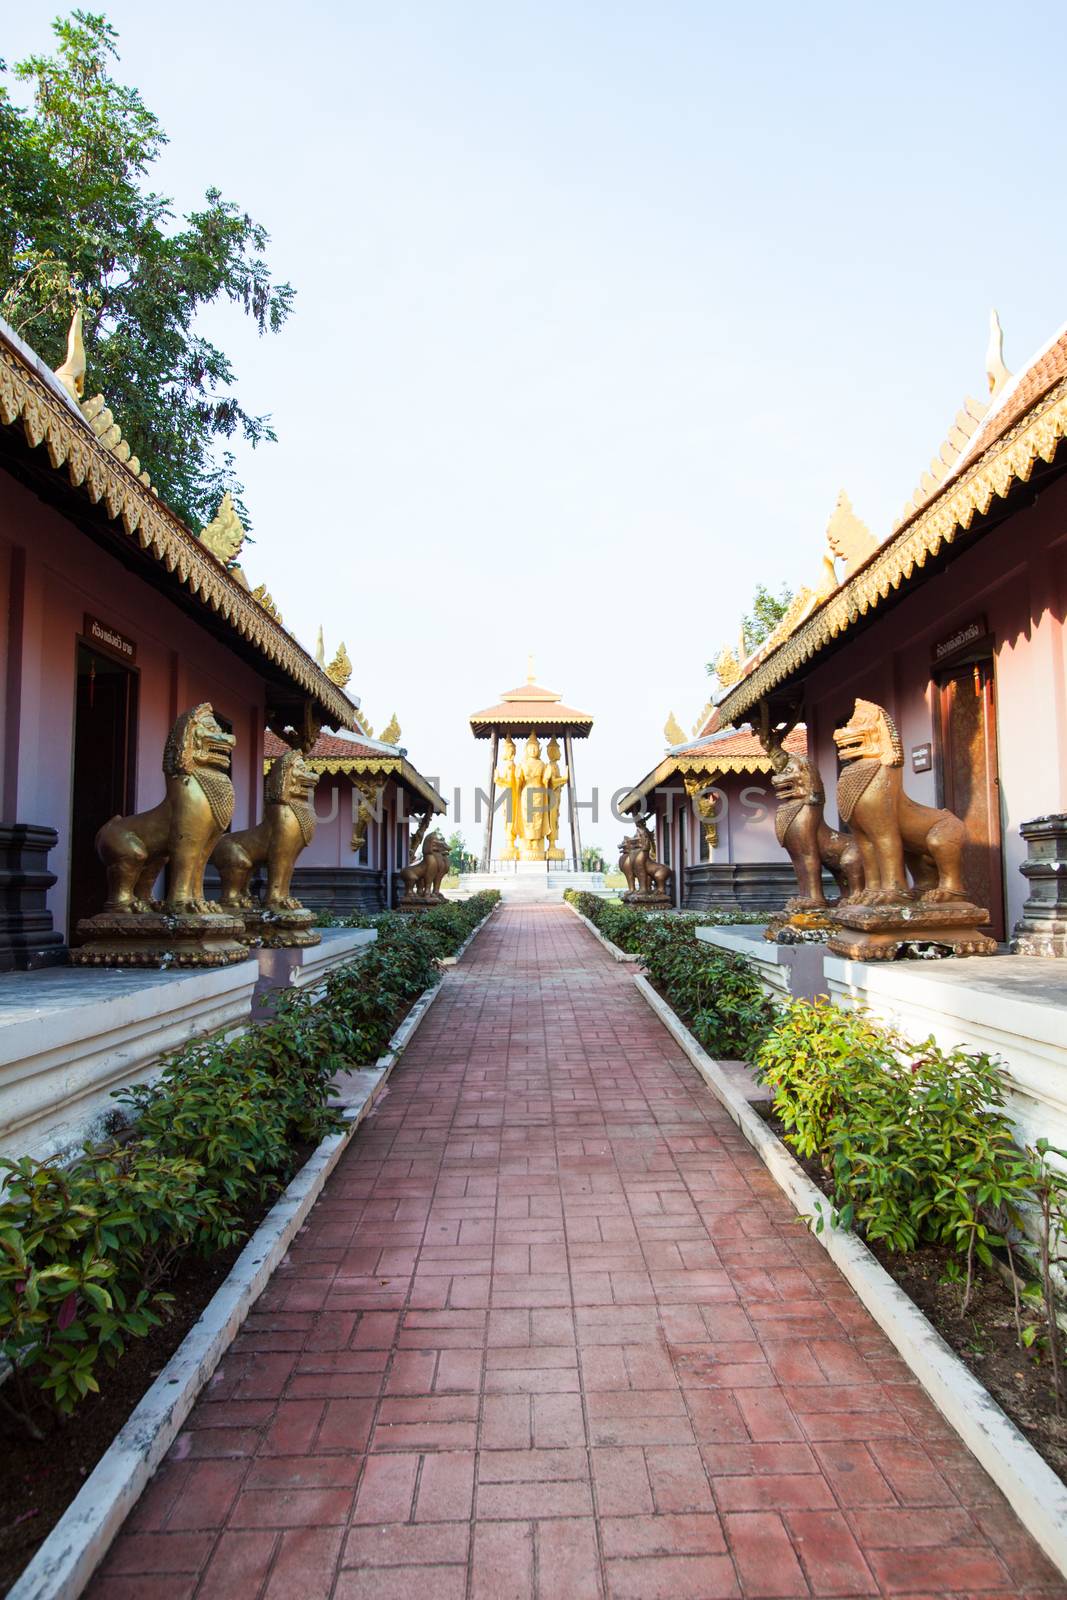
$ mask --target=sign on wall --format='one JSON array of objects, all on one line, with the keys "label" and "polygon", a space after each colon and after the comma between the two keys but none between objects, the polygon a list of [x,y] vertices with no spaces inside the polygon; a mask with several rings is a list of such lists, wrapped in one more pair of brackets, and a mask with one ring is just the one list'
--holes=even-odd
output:
[{"label": "sign on wall", "polygon": [[136,643],[112,625],[88,613],[84,613],[84,634],[95,646],[128,662],[133,662],[136,658]]},{"label": "sign on wall", "polygon": [[952,634],[936,643],[933,648],[933,661],[937,663],[953,656],[986,637],[988,632],[987,623],[985,615],[980,615],[955,629]]}]

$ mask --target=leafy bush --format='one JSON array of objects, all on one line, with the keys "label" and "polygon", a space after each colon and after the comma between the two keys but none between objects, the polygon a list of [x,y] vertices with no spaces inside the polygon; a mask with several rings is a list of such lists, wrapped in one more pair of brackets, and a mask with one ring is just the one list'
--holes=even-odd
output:
[{"label": "leafy bush", "polygon": [[1027,1187],[1010,1123],[1004,1111],[1005,1082],[1002,1070],[989,1055],[943,1050],[931,1038],[916,1047],[859,1012],[845,1011],[831,1004],[795,1001],[762,1047],[758,1064],[762,1077],[774,1089],[774,1108],[786,1127],[786,1138],[801,1155],[817,1159],[827,1174],[837,1221],[896,1251],[907,1251],[926,1241],[947,1244],[967,1256],[969,1275],[975,1258],[992,1265],[991,1245],[1004,1242],[988,1219],[997,1214],[1016,1218]]},{"label": "leafy bush", "polygon": [[12,1365],[17,1404],[0,1392],[0,1405],[38,1435],[29,1388],[39,1390],[62,1415],[97,1388],[99,1363],[115,1364],[128,1339],[145,1335],[165,1313],[168,1297],[162,1287],[183,1252],[225,1249],[244,1236],[249,1209],[278,1191],[293,1173],[301,1146],[340,1125],[330,1104],[332,1079],[339,1070],[370,1064],[381,1054],[403,1012],[434,981],[438,956],[453,952],[499,897],[491,893],[418,915],[377,918],[378,938],[358,959],[330,972],[322,994],[288,993],[279,1000],[276,1020],[233,1036],[193,1044],[170,1058],[153,1084],[128,1087],[116,1096],[135,1123],[129,1141],[87,1149],[74,1164],[2,1159],[7,1184],[0,1202],[0,1351]]}]

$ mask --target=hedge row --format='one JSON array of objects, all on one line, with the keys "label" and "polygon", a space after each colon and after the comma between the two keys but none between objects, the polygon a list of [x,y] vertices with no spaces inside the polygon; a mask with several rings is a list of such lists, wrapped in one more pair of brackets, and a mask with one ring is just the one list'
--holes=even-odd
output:
[{"label": "hedge row", "polygon": [[412,1002],[434,981],[439,957],[453,953],[499,897],[491,893],[416,915],[378,918],[378,939],[359,959],[331,972],[320,995],[286,993],[273,1021],[231,1037],[193,1044],[170,1058],[155,1082],[119,1091],[116,1096],[133,1128],[107,1145],[87,1146],[75,1163],[1,1159],[7,1186],[0,1204],[0,1349],[13,1367],[12,1383],[0,1390],[0,1405],[37,1435],[35,1398],[66,1414],[88,1393],[97,1392],[100,1363],[115,1364],[128,1339],[143,1336],[167,1314],[166,1280],[189,1251],[209,1256],[245,1235],[249,1219],[290,1180],[302,1149],[341,1125],[331,1103],[331,1080],[339,1070],[374,1063]]}]

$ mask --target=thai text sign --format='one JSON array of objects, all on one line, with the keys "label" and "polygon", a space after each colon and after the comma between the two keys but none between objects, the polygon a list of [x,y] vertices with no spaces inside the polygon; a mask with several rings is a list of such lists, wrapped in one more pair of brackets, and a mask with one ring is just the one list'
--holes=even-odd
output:
[{"label": "thai text sign", "polygon": [[124,660],[132,662],[136,659],[136,644],[113,626],[86,612],[84,618],[84,634],[92,643]]}]

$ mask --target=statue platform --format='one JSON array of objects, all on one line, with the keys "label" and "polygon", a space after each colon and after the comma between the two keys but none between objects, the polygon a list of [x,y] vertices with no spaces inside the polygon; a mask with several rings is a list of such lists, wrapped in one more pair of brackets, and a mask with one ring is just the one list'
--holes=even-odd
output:
[{"label": "statue platform", "polygon": [[498,890],[506,903],[525,902],[529,903],[558,902],[567,888],[604,895],[610,892],[604,887],[604,873],[551,869],[543,862],[518,862],[494,863],[496,870],[461,874],[457,888],[448,890],[448,898],[462,899],[487,890]]},{"label": "statue platform", "polygon": [[378,937],[376,929],[327,928],[319,930],[321,941],[310,946],[263,947],[253,953],[258,961],[259,978],[256,985],[253,1018],[257,1021],[266,1021],[273,1012],[273,1003],[279,991],[294,989],[314,989],[324,981],[330,971],[360,957]]},{"label": "statue platform", "polygon": [[236,964],[189,971],[66,967],[0,975],[0,1153],[13,1157],[29,1155],[39,1159],[74,1152],[85,1139],[103,1137],[117,1109],[111,1091],[153,1078],[163,1055],[215,1032],[248,1025],[259,969],[255,958],[247,958]]}]

